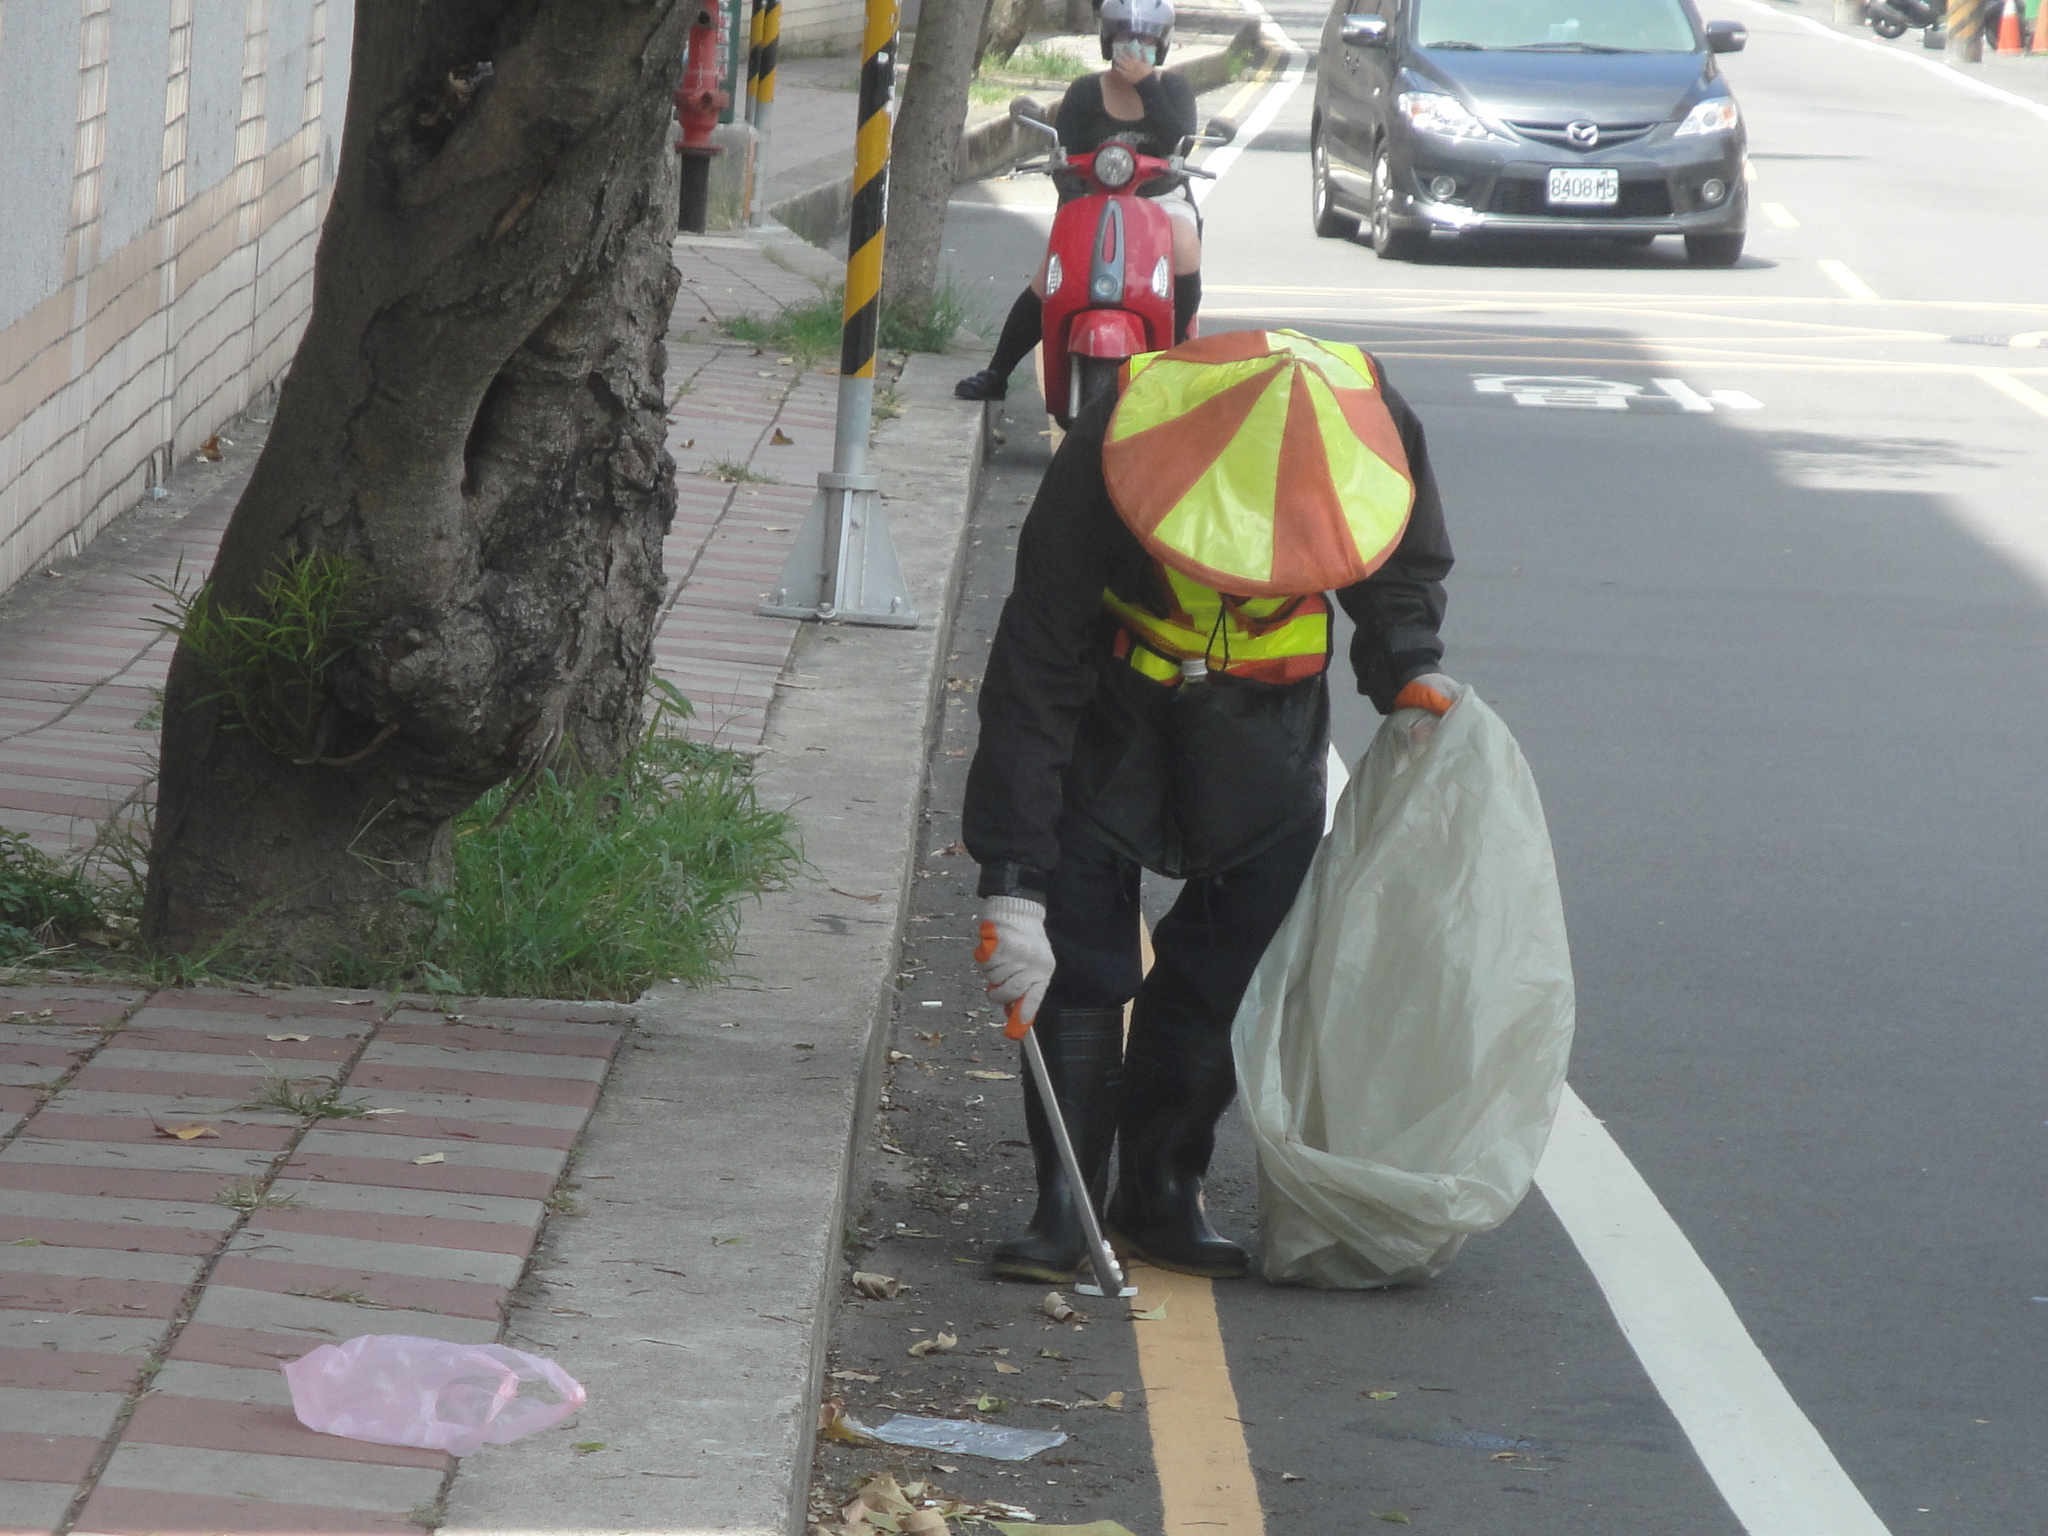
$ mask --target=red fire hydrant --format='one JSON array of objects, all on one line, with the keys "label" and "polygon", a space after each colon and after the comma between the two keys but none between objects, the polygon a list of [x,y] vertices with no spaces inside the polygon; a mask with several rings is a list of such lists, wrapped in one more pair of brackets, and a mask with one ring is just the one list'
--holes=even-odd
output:
[{"label": "red fire hydrant", "polygon": [[720,86],[724,15],[721,0],[704,0],[689,33],[682,82],[674,97],[681,134],[675,145],[681,158],[680,228],[685,232],[703,233],[708,213],[709,166],[711,158],[721,153],[721,147],[712,142],[713,131],[731,98]]}]

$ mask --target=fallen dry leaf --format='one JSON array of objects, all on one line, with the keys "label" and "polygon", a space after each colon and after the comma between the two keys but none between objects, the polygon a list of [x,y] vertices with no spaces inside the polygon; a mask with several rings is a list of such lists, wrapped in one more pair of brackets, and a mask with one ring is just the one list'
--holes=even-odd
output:
[{"label": "fallen dry leaf", "polygon": [[1410,1518],[1405,1512],[1397,1510],[1390,1511],[1372,1511],[1373,1518],[1389,1523],[1412,1524]]},{"label": "fallen dry leaf", "polygon": [[220,1133],[211,1125],[196,1123],[171,1125],[157,1124],[158,1133],[184,1141],[205,1137],[219,1138]]},{"label": "fallen dry leaf", "polygon": [[792,446],[795,440],[778,427],[773,430],[770,441],[773,446]]},{"label": "fallen dry leaf", "polygon": [[1022,1368],[1008,1363],[998,1361],[994,1367],[999,1374],[1022,1374]]},{"label": "fallen dry leaf", "polygon": [[435,1152],[416,1157],[412,1161],[417,1165],[439,1164],[445,1161],[445,1153]]},{"label": "fallen dry leaf", "polygon": [[1166,1319],[1167,1311],[1167,1303],[1163,1301],[1155,1307],[1147,1309],[1131,1308],[1129,1315],[1132,1320],[1162,1321]]},{"label": "fallen dry leaf", "polygon": [[979,1069],[970,1069],[964,1075],[971,1079],[982,1081],[995,1081],[1014,1080],[1017,1075],[1006,1071]]},{"label": "fallen dry leaf", "polygon": [[936,1509],[922,1508],[913,1510],[904,1518],[901,1529],[905,1536],[946,1536],[950,1529],[945,1516]]},{"label": "fallen dry leaf", "polygon": [[1057,1290],[1048,1293],[1041,1305],[1041,1310],[1056,1323],[1072,1321],[1081,1315]]},{"label": "fallen dry leaf", "polygon": [[210,462],[219,462],[222,458],[220,435],[216,434],[209,437],[196,452],[196,456]]},{"label": "fallen dry leaf", "polygon": [[877,1383],[880,1379],[878,1374],[846,1369],[832,1371],[828,1374],[831,1380],[854,1381],[870,1384]]},{"label": "fallen dry leaf", "polygon": [[311,1039],[310,1035],[301,1033],[277,1033],[265,1035],[265,1040],[272,1042],[307,1042]]},{"label": "fallen dry leaf", "polygon": [[907,1353],[914,1358],[923,1358],[932,1354],[950,1353],[956,1348],[958,1341],[956,1335],[942,1331],[933,1339],[919,1341],[909,1347]]},{"label": "fallen dry leaf", "polygon": [[822,1438],[837,1443],[853,1445],[866,1445],[872,1443],[869,1437],[845,1421],[843,1398],[833,1397],[824,1402],[820,1409],[819,1432]]},{"label": "fallen dry leaf", "polygon": [[897,1278],[873,1272],[855,1271],[851,1276],[851,1283],[860,1294],[871,1299],[894,1299],[902,1289],[902,1282]]},{"label": "fallen dry leaf", "polygon": [[1399,1396],[1398,1391],[1381,1389],[1364,1391],[1363,1395],[1371,1400],[1379,1401],[1390,1400]]},{"label": "fallen dry leaf", "polygon": [[831,892],[848,898],[870,903],[877,902],[882,899],[883,893],[858,893],[847,891],[837,887],[827,887]]},{"label": "fallen dry leaf", "polygon": [[331,1003],[342,1006],[372,1006],[376,1000],[369,998],[334,998],[327,1000]]}]

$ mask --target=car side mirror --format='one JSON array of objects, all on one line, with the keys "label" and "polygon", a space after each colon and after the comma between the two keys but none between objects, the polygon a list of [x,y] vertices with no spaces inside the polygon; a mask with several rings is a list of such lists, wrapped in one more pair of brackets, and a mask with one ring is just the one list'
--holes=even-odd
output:
[{"label": "car side mirror", "polygon": [[1710,53],[1735,53],[1743,51],[1747,41],[1747,31],[1745,26],[1739,22],[1724,20],[1706,22],[1705,31],[1707,48]]},{"label": "car side mirror", "polygon": [[1366,48],[1383,48],[1387,46],[1389,29],[1387,20],[1382,15],[1347,15],[1341,24],[1340,39],[1347,46]]},{"label": "car side mirror", "polygon": [[1227,145],[1233,142],[1238,130],[1237,125],[1232,119],[1222,116],[1217,116],[1212,118],[1203,130],[1203,137],[1214,145]]}]

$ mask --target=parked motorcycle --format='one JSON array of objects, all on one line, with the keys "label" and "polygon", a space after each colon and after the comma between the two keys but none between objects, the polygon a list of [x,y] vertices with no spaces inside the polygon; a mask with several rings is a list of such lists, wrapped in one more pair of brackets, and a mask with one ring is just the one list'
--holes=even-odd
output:
[{"label": "parked motorcycle", "polygon": [[1036,102],[1021,97],[1010,106],[1013,120],[1054,140],[1047,159],[1018,167],[1017,172],[1040,171],[1078,183],[1084,190],[1060,204],[1050,236],[1043,315],[1042,365],[1044,394],[1050,411],[1064,428],[1099,394],[1114,388],[1118,370],[1129,357],[1174,345],[1173,222],[1154,199],[1136,190],[1169,179],[1182,183],[1211,174],[1185,164],[1185,156],[1197,147],[1229,144],[1236,127],[1226,119],[1213,119],[1201,134],[1184,138],[1174,155],[1165,159],[1142,153],[1118,136],[1089,154],[1067,156]]},{"label": "parked motorcycle", "polygon": [[1909,29],[1926,28],[1922,43],[1930,49],[1945,47],[1946,6],[1926,0],[1866,0],[1862,11],[1870,26],[1879,36],[1889,39],[1900,37]]}]

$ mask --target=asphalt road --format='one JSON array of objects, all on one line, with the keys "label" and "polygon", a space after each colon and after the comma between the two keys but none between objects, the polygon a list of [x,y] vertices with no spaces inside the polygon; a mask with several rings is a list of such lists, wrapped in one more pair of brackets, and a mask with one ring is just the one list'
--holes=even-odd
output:
[{"label": "asphalt road", "polygon": [[[1228,1461],[1235,1436],[1258,1480],[1252,1509],[1201,1530],[1357,1533],[1377,1515],[1467,1536],[2030,1532],[2044,1528],[2048,1250],[2040,1212],[2045,1137],[2040,763],[2048,760],[2048,355],[1951,340],[2048,329],[2048,121],[1744,0],[1722,0],[1752,41],[1727,67],[1748,117],[1754,172],[1749,252],[1734,270],[1691,269],[1677,247],[1440,245],[1419,263],[1310,235],[1305,147],[1311,75],[1208,199],[1205,329],[1284,323],[1371,347],[1426,421],[1456,547],[1446,669],[1477,686],[1517,733],[1546,796],[1581,990],[1572,1084],[1655,1194],[1818,1440],[1786,1444],[1787,1462],[1838,1464],[1850,1500],[1761,1510],[1730,1489],[1729,1426],[1685,1414],[1691,1366],[1653,1381],[1567,1226],[1540,1191],[1429,1286],[1360,1295],[1219,1284],[1214,1303],[1237,1409],[1196,1454]],[[834,1335],[850,1410],[962,1414],[1068,1430],[1070,1443],[1021,1465],[827,1447],[821,1487],[888,1460],[965,1496],[1025,1503],[1045,1521],[1119,1520],[1143,1536],[1161,1530],[1176,1468],[1155,1464],[1136,1336],[1150,1326],[1098,1301],[1086,1328],[1052,1327],[1029,1289],[990,1284],[978,1255],[1021,1221],[1029,1175],[1014,1082],[964,1074],[1014,1070],[967,967],[973,871],[954,843],[980,658],[1007,582],[1010,544],[1049,448],[1020,389],[977,516],[896,1045],[856,1259],[915,1286],[896,1301],[848,1301]],[[948,236],[955,279],[997,319],[1042,246],[1047,198],[1025,181],[964,190]],[[1210,1198],[1222,1227],[1252,1236],[1249,1142],[1231,1121]],[[1708,1316],[1661,1320],[1711,1377],[1730,1354]],[[1377,718],[1339,689],[1337,748],[1355,761]],[[1321,12],[1275,6],[1277,21],[1311,50]],[[951,1323],[955,1352],[913,1360],[903,1350]],[[1121,1409],[1033,1407],[1120,1392]]]}]

